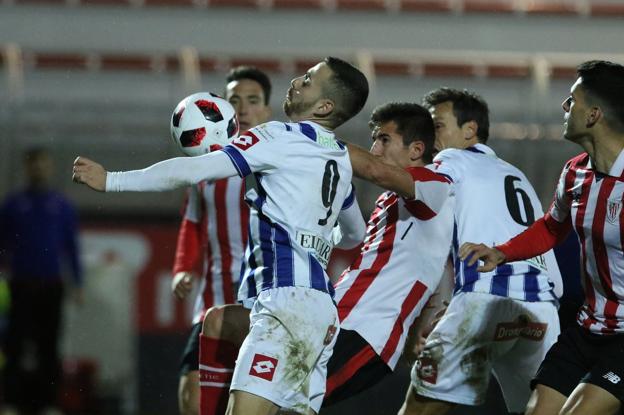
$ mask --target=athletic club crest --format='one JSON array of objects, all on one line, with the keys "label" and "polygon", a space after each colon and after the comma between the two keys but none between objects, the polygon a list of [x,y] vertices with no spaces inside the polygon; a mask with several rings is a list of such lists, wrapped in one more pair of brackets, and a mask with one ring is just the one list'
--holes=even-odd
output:
[{"label": "athletic club crest", "polygon": [[609,223],[613,224],[617,223],[622,207],[622,203],[621,199],[613,199],[608,201],[606,219]]}]

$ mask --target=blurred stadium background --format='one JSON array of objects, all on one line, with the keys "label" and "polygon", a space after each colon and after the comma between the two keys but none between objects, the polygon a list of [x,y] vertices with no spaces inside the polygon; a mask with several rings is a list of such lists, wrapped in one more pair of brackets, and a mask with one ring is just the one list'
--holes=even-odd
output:
[{"label": "blurred stadium background", "polygon": [[[82,248],[87,277],[87,304],[80,309],[67,305],[63,345],[66,377],[62,400],[67,411],[79,414],[176,414],[177,362],[187,334],[191,303],[179,304],[170,294],[170,272],[183,193],[101,195],[71,184],[71,162],[78,154],[97,159],[110,170],[135,169],[178,154],[169,138],[169,117],[176,103],[188,93],[203,90],[222,92],[226,71],[233,65],[252,64],[268,71],[274,84],[272,103],[275,119],[284,120],[280,106],[290,80],[327,54],[351,60],[366,72],[373,85],[368,105],[360,115],[338,131],[343,139],[369,146],[368,116],[374,107],[388,101],[419,101],[423,94],[442,85],[476,90],[489,102],[492,122],[491,144],[501,157],[520,167],[532,181],[546,207],[563,162],[579,149],[561,139],[562,113],[560,103],[566,97],[578,63],[595,58],[624,62],[624,0],[0,0],[0,194],[2,198],[22,180],[21,151],[35,144],[49,147],[57,161],[56,185],[77,203],[81,214]],[[357,411],[359,415],[394,413],[402,400],[406,371],[368,394]],[[359,202],[367,215],[379,190],[358,181]],[[456,414],[505,414],[494,390],[492,403],[486,408],[456,410]],[[324,413],[347,414],[356,412],[357,402]],[[344,256],[334,262],[334,274],[346,264]]]}]

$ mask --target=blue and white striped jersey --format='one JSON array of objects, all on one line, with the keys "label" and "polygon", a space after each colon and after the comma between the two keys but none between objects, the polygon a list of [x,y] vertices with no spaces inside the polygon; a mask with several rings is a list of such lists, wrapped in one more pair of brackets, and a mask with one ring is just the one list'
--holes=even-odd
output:
[{"label": "blue and white striped jersey", "polygon": [[476,271],[477,264],[471,267],[459,260],[457,253],[460,246],[465,242],[483,243],[489,246],[501,244],[523,231],[537,218],[541,217],[543,213],[539,200],[533,188],[523,173],[512,165],[498,158],[492,149],[481,143],[466,149],[448,149],[441,152],[434,159],[435,171],[449,179],[450,194],[454,194],[456,202],[454,216],[453,251],[456,277],[455,292],[482,292],[527,301],[556,301],[562,294],[561,276],[553,252],[549,251],[544,255],[527,260],[508,263],[499,266],[493,271],[486,273],[480,273]]},{"label": "blue and white striped jersey", "polygon": [[251,207],[248,245],[246,250],[238,299],[242,300],[255,297],[260,291],[272,288],[291,286],[309,287],[333,294],[333,288],[325,271],[332,247],[332,230],[342,209],[350,206],[355,198],[351,184],[352,170],[346,147],[336,140],[334,133],[312,122],[297,123],[270,122],[256,127],[243,134],[223,149],[246,182],[245,198]]}]

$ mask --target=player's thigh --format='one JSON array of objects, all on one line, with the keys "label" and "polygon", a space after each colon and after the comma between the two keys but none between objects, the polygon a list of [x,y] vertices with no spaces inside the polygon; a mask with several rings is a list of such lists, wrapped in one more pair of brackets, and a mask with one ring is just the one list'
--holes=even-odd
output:
[{"label": "player's thigh", "polygon": [[199,371],[195,370],[194,371],[190,371],[180,377],[178,393],[178,405],[181,415],[199,415]]},{"label": "player's thigh", "polygon": [[556,390],[548,386],[538,384],[533,390],[530,397],[525,411],[525,415],[558,415],[565,402],[567,397]]},{"label": "player's thigh", "polygon": [[216,338],[229,341],[236,344],[242,343],[249,330],[249,310],[241,305],[237,304],[228,304],[226,305],[213,307],[207,310],[203,320],[202,335],[209,337]]},{"label": "player's thigh", "polygon": [[598,356],[597,360],[572,393],[565,407],[572,414],[582,413],[582,409],[592,410],[597,414],[599,408],[603,410],[605,414],[613,413],[619,409],[624,401],[624,335],[599,336],[593,335],[594,341],[599,340],[601,345],[596,354]]},{"label": "player's thigh", "polygon": [[551,346],[555,343],[560,332],[558,316],[556,306],[549,302],[532,302],[514,301],[507,321],[497,324],[495,331],[495,343],[501,344],[508,343],[513,346],[497,356],[493,357],[493,372],[501,388],[508,410],[513,413],[523,412],[531,394],[531,383]]},{"label": "player's thigh", "polygon": [[480,293],[460,293],[453,297],[443,318],[428,337],[425,346],[412,370],[412,384],[419,395],[426,397],[459,404],[478,405],[484,401],[489,381],[491,369],[491,354],[494,318],[498,315],[493,308],[494,296]]},{"label": "player's thigh", "polygon": [[247,392],[234,390],[230,394],[227,408],[226,415],[272,415],[277,414],[279,407],[267,399],[261,397]]},{"label": "player's thigh", "polygon": [[588,383],[581,383],[575,389],[565,403],[560,415],[613,415],[621,413],[622,406],[620,400],[615,395],[599,386]]},{"label": "player's thigh", "polygon": [[240,349],[231,385],[231,390],[243,391],[263,397],[281,407],[306,411],[310,404],[310,375],[320,365],[325,365],[331,351],[334,336],[327,336],[335,330],[338,323],[336,309],[329,295],[320,291],[301,287],[282,287],[261,292],[250,315],[251,329]]},{"label": "player's thigh", "polygon": [[429,398],[418,395],[411,384],[407,391],[406,397],[404,402],[397,415],[444,415],[457,405],[453,403]]}]

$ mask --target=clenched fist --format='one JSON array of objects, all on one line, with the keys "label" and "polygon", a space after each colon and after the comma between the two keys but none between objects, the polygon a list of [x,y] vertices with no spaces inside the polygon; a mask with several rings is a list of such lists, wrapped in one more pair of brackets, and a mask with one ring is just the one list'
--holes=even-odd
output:
[{"label": "clenched fist", "polygon": [[79,156],[74,160],[73,167],[73,173],[72,180],[77,183],[85,184],[95,190],[103,192],[106,188],[106,179],[107,173],[103,166],[89,159]]}]

